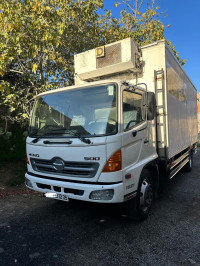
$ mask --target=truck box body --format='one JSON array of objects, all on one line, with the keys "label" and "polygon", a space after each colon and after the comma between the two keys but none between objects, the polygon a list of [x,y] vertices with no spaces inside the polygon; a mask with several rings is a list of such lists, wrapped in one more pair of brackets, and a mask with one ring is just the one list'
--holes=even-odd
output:
[{"label": "truck box body", "polygon": [[[115,55],[122,54],[121,60],[112,58],[106,66],[99,70],[98,63],[99,58],[95,58],[95,49],[79,54],[75,56],[75,72],[76,76],[75,80],[76,84],[81,84],[90,80],[97,80],[97,73],[102,73],[101,78],[120,78],[126,80],[130,80],[132,84],[146,83],[148,90],[155,93],[157,102],[157,132],[152,129],[152,139],[158,147],[159,160],[166,160],[170,159],[190,146],[197,142],[198,137],[197,126],[197,106],[196,89],[183,69],[173,54],[170,48],[164,40],[145,46],[141,47],[142,53],[143,68],[142,71],[138,71],[140,63],[134,64],[135,59],[138,63],[138,59],[140,50],[134,45],[132,40],[129,38],[115,43],[114,49],[119,50],[119,52],[115,51]],[[106,72],[108,68],[115,70],[115,74],[112,76]],[[127,66],[131,66],[125,74],[124,61],[126,61]],[[115,44],[125,43],[120,48]],[[131,58],[131,52],[137,56]],[[81,68],[85,65],[89,66],[89,68]],[[156,127],[152,122],[152,128]],[[113,43],[107,46],[112,47]],[[108,61],[105,54],[105,61]],[[121,52],[124,46],[124,52]],[[80,81],[79,77],[83,78]]]},{"label": "truck box body", "polygon": [[[157,96],[157,111],[159,115],[157,118],[158,125],[158,132],[157,141],[160,157],[166,159],[170,159],[197,141],[197,123],[196,100],[196,89],[180,65],[168,46],[164,40],[159,42],[142,48],[143,58],[145,62],[144,71],[144,76],[138,79],[138,82],[146,82],[149,90],[152,90]],[[158,74],[156,79],[156,71],[162,70],[163,68],[164,80],[162,82],[162,73]],[[164,104],[162,103],[164,98]]]}]

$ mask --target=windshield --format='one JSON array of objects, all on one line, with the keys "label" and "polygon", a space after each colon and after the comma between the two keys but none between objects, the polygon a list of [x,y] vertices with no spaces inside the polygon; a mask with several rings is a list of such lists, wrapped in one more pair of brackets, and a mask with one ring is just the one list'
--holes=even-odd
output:
[{"label": "windshield", "polygon": [[55,93],[38,97],[33,109],[29,132],[29,137],[40,137],[44,136],[52,137],[56,137],[60,136],[65,137],[87,137],[116,134],[117,130],[117,119],[116,96],[116,87],[113,83],[112,85],[104,85],[60,92]]}]

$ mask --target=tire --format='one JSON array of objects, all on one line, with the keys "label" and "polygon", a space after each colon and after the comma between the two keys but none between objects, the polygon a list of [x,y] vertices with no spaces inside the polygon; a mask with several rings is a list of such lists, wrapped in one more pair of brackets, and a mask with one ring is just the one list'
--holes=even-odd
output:
[{"label": "tire", "polygon": [[190,172],[192,171],[193,163],[193,153],[191,150],[189,156],[189,161],[187,163],[184,167],[183,169],[185,170],[183,171]]},{"label": "tire", "polygon": [[128,212],[127,214],[129,218],[135,220],[140,221],[144,221],[147,217],[148,216],[152,206],[154,197],[154,187],[151,175],[149,171],[147,170],[143,170],[141,174],[138,186],[136,197],[132,199],[128,202],[128,209],[127,207]]}]

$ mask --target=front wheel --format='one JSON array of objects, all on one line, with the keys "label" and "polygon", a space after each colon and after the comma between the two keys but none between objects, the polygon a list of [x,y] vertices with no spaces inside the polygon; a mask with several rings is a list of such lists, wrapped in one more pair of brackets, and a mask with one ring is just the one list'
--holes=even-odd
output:
[{"label": "front wheel", "polygon": [[154,195],[154,189],[151,175],[149,171],[148,170],[144,170],[141,175],[139,183],[136,197],[136,208],[138,215],[139,220],[142,221],[147,217],[151,209],[153,201]]},{"label": "front wheel", "polygon": [[145,220],[147,217],[151,209],[153,203],[154,195],[154,187],[151,175],[149,171],[147,170],[143,170],[141,175],[140,178],[137,191],[136,197],[132,199],[128,202],[128,214],[129,218],[134,219],[141,221]]}]

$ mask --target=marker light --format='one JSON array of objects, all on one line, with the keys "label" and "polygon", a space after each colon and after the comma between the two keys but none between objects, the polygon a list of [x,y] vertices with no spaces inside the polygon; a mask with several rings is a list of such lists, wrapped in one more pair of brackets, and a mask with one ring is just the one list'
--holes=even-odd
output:
[{"label": "marker light", "polygon": [[25,180],[26,187],[27,186],[31,188],[33,188],[33,186],[31,182],[27,177]]},{"label": "marker light", "polygon": [[26,163],[29,164],[30,164],[28,158],[27,154],[26,156]]},{"label": "marker light", "polygon": [[105,166],[104,167],[102,172],[113,172],[121,170],[122,166],[121,159],[122,161],[121,154],[121,150],[119,150],[113,154],[107,162]]}]

